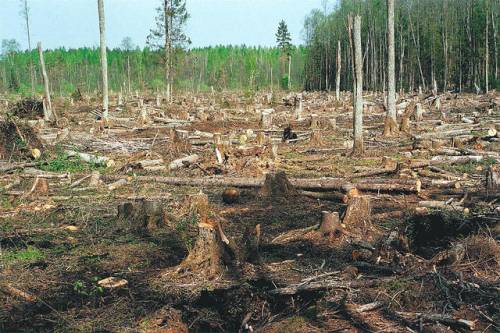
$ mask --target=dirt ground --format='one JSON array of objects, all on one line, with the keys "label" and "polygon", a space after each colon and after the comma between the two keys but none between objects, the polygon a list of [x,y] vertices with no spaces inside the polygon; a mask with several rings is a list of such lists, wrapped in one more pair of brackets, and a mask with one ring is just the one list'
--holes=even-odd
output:
[{"label": "dirt ground", "polygon": [[[489,95],[441,94],[439,108],[429,96],[402,96],[403,101],[418,100],[425,110],[422,121],[411,120],[410,132],[382,138],[384,120],[381,94],[368,93],[365,115],[365,154],[351,157],[352,108],[348,94],[337,102],[334,95],[323,93],[304,93],[302,107],[293,94],[272,96],[225,93],[178,96],[173,104],[156,105],[155,96],[125,98],[124,106],[112,101],[110,124],[102,124],[96,100],[88,97],[72,106],[66,98],[54,101],[60,124],[45,124],[5,114],[2,120],[32,128],[40,142],[41,157],[9,151],[14,158],[2,157],[0,179],[0,332],[452,332],[494,332],[500,329],[499,295],[500,249],[497,223],[500,219],[499,191],[486,188],[487,173],[499,166],[499,136],[490,129],[498,127],[500,98],[495,91]],[[230,257],[216,277],[195,269],[181,274],[176,270],[195,246],[199,231],[200,216],[192,211],[193,201],[200,191],[208,195],[210,219],[219,222],[230,243],[241,249],[259,224],[258,245],[251,247],[257,259],[241,261]],[[297,193],[264,197],[252,183],[280,170],[300,189]],[[153,225],[119,215],[124,202],[134,202],[153,201],[161,207],[159,222]],[[235,203],[226,204],[221,197],[227,185],[172,185],[173,179],[235,179],[246,181]],[[346,218],[354,199],[346,195],[345,185],[356,187],[370,201],[369,224]],[[343,223],[341,235],[325,236],[313,226],[321,222],[323,211],[338,212]],[[344,188],[332,190],[300,185],[300,181],[324,178],[342,182]],[[114,163],[105,165],[69,156],[68,150],[108,157]],[[110,289],[98,283],[109,276],[127,281],[125,286]],[[271,128],[262,127],[259,110],[274,108]],[[176,169],[168,167],[173,160],[196,153],[199,158]],[[32,186],[40,178],[47,179],[48,190]],[[88,184],[92,172],[101,174],[96,187]],[[289,126],[296,137],[283,141],[284,129]],[[437,156],[451,158],[440,164],[428,163]],[[465,157],[468,161],[457,163],[452,156]],[[144,161],[161,161],[150,169]],[[443,203],[438,207],[428,207],[423,202]],[[122,178],[122,186],[109,187]],[[213,135],[221,133],[221,144]]]}]

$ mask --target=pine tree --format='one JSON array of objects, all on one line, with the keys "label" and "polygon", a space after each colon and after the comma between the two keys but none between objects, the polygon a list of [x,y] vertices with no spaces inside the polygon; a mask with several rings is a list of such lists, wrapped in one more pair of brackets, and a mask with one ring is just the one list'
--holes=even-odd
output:
[{"label": "pine tree", "polygon": [[278,46],[284,55],[285,54],[288,58],[288,71],[287,84],[289,90],[291,86],[291,49],[292,51],[291,37],[286,23],[283,19],[278,26],[278,30],[276,34],[276,38]]},{"label": "pine tree", "polygon": [[156,28],[151,30],[146,42],[152,49],[164,49],[165,78],[167,91],[167,99],[171,100],[172,96],[171,92],[173,79],[172,76],[173,56],[173,48],[182,48],[191,43],[190,39],[186,35],[183,30],[186,23],[189,17],[186,7],[186,0],[163,0],[163,5],[157,8],[156,24]]}]

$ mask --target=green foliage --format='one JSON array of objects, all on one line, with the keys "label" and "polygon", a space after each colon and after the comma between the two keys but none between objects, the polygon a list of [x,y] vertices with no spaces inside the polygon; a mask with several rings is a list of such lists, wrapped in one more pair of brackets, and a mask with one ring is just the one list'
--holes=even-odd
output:
[{"label": "green foliage", "polygon": [[459,164],[447,165],[443,166],[444,169],[453,172],[462,174],[466,173],[468,174],[483,173],[488,167],[497,163],[493,157],[488,157],[479,162],[471,161],[464,164]]},{"label": "green foliage", "polygon": [[292,45],[291,44],[291,37],[286,23],[283,19],[279,24],[278,26],[278,30],[276,34],[276,39],[278,46],[283,53],[289,55],[291,50]]},{"label": "green foliage", "polygon": [[50,157],[45,154],[41,158],[45,162],[41,164],[40,169],[45,171],[54,172],[66,172],[75,173],[88,171],[95,170],[99,170],[103,171],[104,168],[94,163],[89,163],[82,160],[77,156],[71,157],[68,156],[61,147],[57,147],[54,156]]},{"label": "green foliage", "polygon": [[7,262],[22,262],[26,263],[35,262],[40,260],[44,258],[43,252],[37,248],[32,246],[29,246],[25,249],[13,252],[7,252],[1,255],[0,258]]},{"label": "green foliage", "polygon": [[[193,91],[210,92],[212,87],[216,90],[243,90],[251,88],[256,91],[270,88],[271,83],[275,88],[281,86],[281,76],[288,72],[281,51],[278,47],[217,46],[186,50],[175,49],[176,60],[173,66],[174,91]],[[99,89],[100,65],[98,48],[67,49],[61,48],[43,52],[53,92],[62,95],[71,95],[78,88],[82,93],[90,94]],[[149,48],[131,50],[126,45],[127,49],[113,49],[108,51],[108,65],[109,85],[111,90],[118,91],[123,88],[123,82],[128,89],[128,65],[130,64],[131,91],[147,89],[152,92],[165,89],[165,73],[163,57],[163,51]],[[34,52],[14,52],[8,57],[0,58],[0,90],[9,93],[31,93],[31,84],[29,72],[30,59],[35,64],[39,63],[38,54]],[[294,89],[301,89],[302,87],[306,50],[303,46],[291,49],[292,67],[292,84]],[[37,76],[36,91],[40,94],[43,90],[41,78]],[[271,82],[271,69],[273,74]]]},{"label": "green foliage", "polygon": [[75,281],[73,284],[73,289],[79,296],[92,297],[96,296],[100,296],[104,294],[104,288],[98,285],[97,283],[101,278],[97,276],[94,276],[91,280],[91,281],[87,283],[87,282],[80,280]]},{"label": "green foliage", "polygon": [[[485,77],[483,71],[476,70],[484,67],[486,36],[486,15],[495,17],[498,25],[498,5],[488,6],[488,1],[456,0],[406,0],[395,2],[395,33],[396,75],[397,89],[416,90],[420,87],[429,89],[432,85],[432,78],[436,79],[440,91],[452,88],[473,90],[476,82],[485,91]],[[304,34],[308,51],[305,67],[305,75],[306,89],[318,89],[323,90],[335,87],[337,42],[341,43],[341,88],[347,90],[352,89],[352,73],[350,44],[348,30],[349,15],[359,14],[362,19],[362,35],[364,66],[364,85],[366,90],[385,90],[385,77],[384,73],[387,69],[385,62],[388,58],[386,41],[387,13],[385,0],[356,1],[352,0],[339,1],[333,12],[314,10],[305,18]],[[495,52],[492,19],[490,19],[489,39],[490,65],[490,73],[494,73]],[[495,82],[490,79],[490,89],[494,87]]]},{"label": "green foliage", "polygon": [[281,88],[284,90],[288,89],[288,85],[289,79],[287,75],[286,75],[282,77],[280,84],[281,84]]}]

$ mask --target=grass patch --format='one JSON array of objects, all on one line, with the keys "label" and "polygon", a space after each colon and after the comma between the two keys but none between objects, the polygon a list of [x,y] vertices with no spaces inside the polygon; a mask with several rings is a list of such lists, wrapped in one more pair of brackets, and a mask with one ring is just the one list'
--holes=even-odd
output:
[{"label": "grass patch", "polygon": [[20,262],[29,263],[38,261],[44,258],[43,252],[37,248],[32,246],[29,246],[25,249],[13,252],[8,252],[0,256],[3,261],[10,262]]},{"label": "grass patch", "polygon": [[46,155],[42,157],[44,162],[40,167],[40,169],[45,171],[52,172],[62,172],[79,173],[91,171],[98,170],[102,173],[105,169],[105,167],[98,165],[94,163],[89,163],[84,161],[77,156],[70,157],[62,148],[58,147],[55,152],[54,156],[48,156]]},{"label": "grass patch", "polygon": [[[462,174],[464,173],[471,174],[478,173],[482,173],[490,166],[496,164],[496,160],[492,157],[488,157],[479,162],[470,161],[464,164],[450,165],[444,165],[443,168],[448,171]],[[475,170],[479,167],[483,170]]]}]

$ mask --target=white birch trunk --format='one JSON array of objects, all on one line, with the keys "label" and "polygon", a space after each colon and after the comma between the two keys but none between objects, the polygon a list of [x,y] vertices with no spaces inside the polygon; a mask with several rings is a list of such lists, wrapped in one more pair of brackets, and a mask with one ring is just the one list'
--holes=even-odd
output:
[{"label": "white birch trunk", "polygon": [[108,78],[107,55],[105,35],[105,24],[104,7],[103,0],[98,0],[99,29],[100,35],[100,55],[102,74],[102,85],[103,107],[103,119],[107,121],[108,119],[109,102],[108,91]]},{"label": "white birch trunk", "polygon": [[44,118],[46,121],[50,121],[53,117],[52,112],[52,107],[49,88],[49,81],[45,66],[41,42],[39,42],[38,45],[38,51],[40,60],[40,64],[42,72],[43,79],[44,85],[44,99],[46,107],[44,109]]},{"label": "white birch trunk", "polygon": [[355,97],[354,122],[354,143],[353,152],[356,154],[362,154],[364,149],[363,140],[363,99],[362,95],[363,89],[363,65],[361,39],[361,17],[357,14],[354,19],[354,37],[355,59],[356,86]]}]

